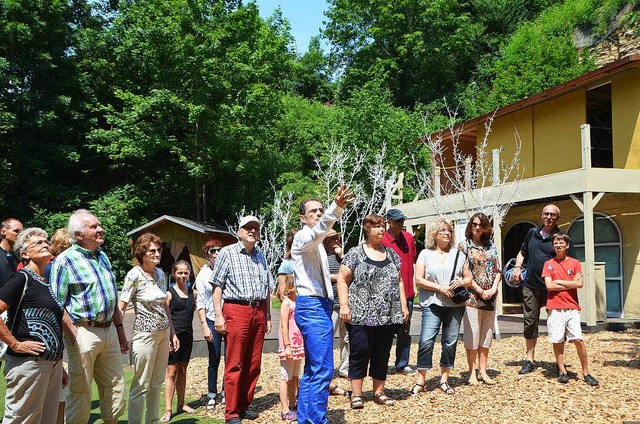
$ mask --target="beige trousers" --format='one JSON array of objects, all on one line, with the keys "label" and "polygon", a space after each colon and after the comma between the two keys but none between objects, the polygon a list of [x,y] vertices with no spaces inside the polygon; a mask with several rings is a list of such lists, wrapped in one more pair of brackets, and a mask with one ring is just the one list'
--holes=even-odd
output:
[{"label": "beige trousers", "polygon": [[112,420],[117,418],[124,412],[125,404],[125,398],[124,394],[125,386],[122,364],[123,357],[120,351],[120,345],[115,327],[112,325],[107,328],[101,328],[78,326],[77,338],[75,344],[65,335],[65,346],[68,352],[70,384],[65,413],[67,424],[86,424],[90,417],[92,392],[92,379],[95,379],[99,394],[101,415],[103,420]]},{"label": "beige trousers", "polygon": [[137,331],[133,333],[132,352],[134,363],[134,375],[132,379],[129,397],[128,422],[132,424],[142,424],[146,401],[146,416],[145,423],[155,424],[159,422],[159,404],[162,386],[164,382],[169,352],[169,329],[158,332],[147,332]]},{"label": "beige trousers", "polygon": [[62,360],[54,361],[43,360],[32,357],[18,357],[7,355],[5,361],[4,374],[6,382],[5,410],[2,424],[14,423],[21,424],[44,424],[56,422],[58,407],[58,398],[62,383]]}]

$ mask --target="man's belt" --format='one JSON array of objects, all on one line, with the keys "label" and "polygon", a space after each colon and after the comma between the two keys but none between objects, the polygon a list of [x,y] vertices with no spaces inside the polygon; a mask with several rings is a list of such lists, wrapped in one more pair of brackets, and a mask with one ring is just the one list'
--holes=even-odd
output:
[{"label": "man's belt", "polygon": [[255,307],[259,307],[264,304],[265,304],[266,300],[244,300],[228,299],[224,299],[225,304],[226,303],[235,304],[246,306]]},{"label": "man's belt", "polygon": [[86,321],[76,321],[74,324],[77,326],[95,327],[98,328],[107,328],[111,326],[112,321],[103,322],[99,322],[88,320],[89,321],[84,320]]}]

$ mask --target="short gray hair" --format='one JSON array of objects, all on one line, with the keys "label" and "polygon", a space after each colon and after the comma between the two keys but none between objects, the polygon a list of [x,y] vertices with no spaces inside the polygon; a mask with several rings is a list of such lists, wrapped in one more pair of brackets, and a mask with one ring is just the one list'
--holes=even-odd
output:
[{"label": "short gray hair", "polygon": [[74,211],[69,218],[67,230],[70,238],[70,242],[74,244],[77,243],[76,232],[84,235],[84,225],[79,216],[87,214],[92,215],[87,209],[79,209]]},{"label": "short gray hair", "polygon": [[14,253],[21,261],[21,253],[26,251],[30,243],[30,239],[35,236],[40,236],[48,239],[48,235],[47,232],[40,228],[36,227],[33,227],[22,230],[18,235],[14,244]]}]

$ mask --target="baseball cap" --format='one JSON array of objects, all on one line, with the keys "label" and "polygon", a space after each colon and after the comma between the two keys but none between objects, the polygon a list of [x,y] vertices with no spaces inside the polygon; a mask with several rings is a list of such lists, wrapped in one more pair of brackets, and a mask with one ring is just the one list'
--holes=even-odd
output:
[{"label": "baseball cap", "polygon": [[238,228],[241,228],[248,224],[252,222],[254,222],[261,226],[261,224],[257,217],[256,217],[252,215],[246,215],[240,219],[238,226]]},{"label": "baseball cap", "polygon": [[403,212],[396,208],[393,208],[388,210],[386,214],[386,218],[395,221],[403,220],[407,218]]}]

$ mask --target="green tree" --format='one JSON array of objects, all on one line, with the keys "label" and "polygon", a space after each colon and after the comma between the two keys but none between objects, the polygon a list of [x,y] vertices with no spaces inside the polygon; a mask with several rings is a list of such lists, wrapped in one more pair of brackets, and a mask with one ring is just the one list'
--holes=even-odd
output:
[{"label": "green tree", "polygon": [[245,202],[254,207],[269,197],[268,184],[280,171],[281,153],[271,145],[273,121],[280,115],[282,93],[291,88],[291,75],[294,56],[288,49],[291,40],[286,22],[277,14],[267,21],[262,20],[254,3],[243,5],[240,1],[178,0],[123,3],[112,24],[97,36],[103,46],[90,60],[113,89],[104,93],[96,110],[105,116],[99,127],[90,133],[91,146],[97,151],[109,155],[112,170],[117,172],[119,184],[133,180],[150,213],[164,211],[204,219],[214,216],[222,217]]},{"label": "green tree", "polygon": [[382,79],[385,87],[391,91],[395,105],[413,107],[416,102],[429,102],[452,92],[459,81],[468,79],[473,71],[479,40],[482,35],[482,26],[473,20],[471,2],[463,0],[331,0],[327,15],[329,21],[323,35],[332,43],[332,56],[336,68],[342,71],[341,94],[347,97],[354,89],[363,87],[366,82],[375,79]]}]

